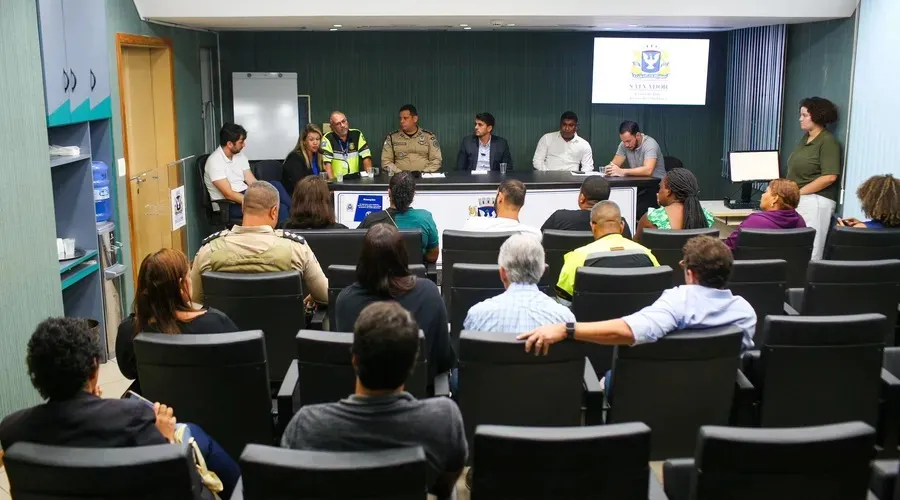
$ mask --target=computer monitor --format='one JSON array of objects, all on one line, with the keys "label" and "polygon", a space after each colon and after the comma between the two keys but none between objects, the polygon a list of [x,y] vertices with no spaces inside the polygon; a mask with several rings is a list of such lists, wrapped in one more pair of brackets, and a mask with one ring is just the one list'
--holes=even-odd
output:
[{"label": "computer monitor", "polygon": [[742,183],[740,204],[745,205],[751,203],[752,185],[753,181],[768,181],[780,178],[779,159],[778,151],[733,151],[729,153],[730,181]]}]

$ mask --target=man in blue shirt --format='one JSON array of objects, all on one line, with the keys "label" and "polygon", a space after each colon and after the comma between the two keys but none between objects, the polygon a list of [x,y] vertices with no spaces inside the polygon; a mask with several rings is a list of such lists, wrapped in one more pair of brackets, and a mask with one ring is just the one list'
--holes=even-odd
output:
[{"label": "man in blue shirt", "polygon": [[595,322],[557,324],[544,326],[519,336],[518,340],[526,340],[525,351],[547,354],[551,345],[567,338],[609,345],[636,345],[655,342],[672,331],[683,329],[699,329],[736,325],[743,331],[742,350],[752,349],[757,317],[753,309],[745,299],[732,295],[731,291],[726,289],[733,262],[731,251],[719,240],[709,236],[699,236],[689,240],[684,247],[681,265],[684,270],[686,284],[665,291],[657,301],[637,312],[619,319]]},{"label": "man in blue shirt", "polygon": [[538,289],[537,285],[545,269],[545,255],[541,243],[534,235],[521,233],[509,237],[501,247],[498,259],[500,278],[507,290],[503,293],[474,305],[469,311],[463,325],[464,329],[473,331],[511,333],[516,334],[526,332],[538,327],[555,323],[575,322],[575,318],[572,312]]}]

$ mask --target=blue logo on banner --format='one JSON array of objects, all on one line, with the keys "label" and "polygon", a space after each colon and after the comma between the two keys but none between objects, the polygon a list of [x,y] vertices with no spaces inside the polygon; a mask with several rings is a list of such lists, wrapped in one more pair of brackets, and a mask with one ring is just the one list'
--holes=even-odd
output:
[{"label": "blue logo on banner", "polygon": [[383,206],[384,196],[382,195],[360,195],[357,199],[356,208],[353,221],[358,222],[362,222],[368,214],[382,210],[384,205]]}]

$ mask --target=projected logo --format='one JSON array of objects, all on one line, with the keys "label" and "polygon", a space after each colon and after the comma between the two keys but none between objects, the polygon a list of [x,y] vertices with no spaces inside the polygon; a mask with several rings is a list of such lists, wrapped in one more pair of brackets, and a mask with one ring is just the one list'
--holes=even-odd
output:
[{"label": "projected logo", "polygon": [[634,51],[631,72],[634,79],[665,79],[669,77],[670,67],[669,54],[657,45],[653,44],[648,44],[640,51]]},{"label": "projected logo", "polygon": [[477,205],[469,205],[469,217],[488,217],[492,218],[496,217],[496,211],[494,205],[494,197],[482,197],[477,199]]}]

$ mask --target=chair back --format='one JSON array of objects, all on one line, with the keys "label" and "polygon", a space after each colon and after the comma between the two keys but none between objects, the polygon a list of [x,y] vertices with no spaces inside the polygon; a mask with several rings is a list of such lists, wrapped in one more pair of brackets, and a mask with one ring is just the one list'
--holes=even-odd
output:
[{"label": "chair back", "polygon": [[[446,278],[450,276],[453,284],[450,288],[450,299],[451,304],[450,315],[451,324],[450,333],[451,341],[455,352],[459,352],[459,340],[465,319],[470,308],[480,302],[501,294],[506,290],[499,276],[499,267],[496,263],[490,264],[462,264],[458,263],[442,275]],[[545,265],[545,270],[537,287],[543,292],[549,294],[553,288],[554,279]]]},{"label": "chair back", "polygon": [[766,260],[734,260],[727,288],[731,290],[733,295],[742,297],[750,303],[756,313],[758,327],[753,338],[754,344],[758,347],[765,344],[765,333],[761,327],[763,319],[769,315],[779,315],[784,314],[784,298],[787,285],[788,263],[784,260],[776,259]]},{"label": "chair back", "polygon": [[[304,238],[316,257],[322,269],[326,270],[332,265],[343,265],[356,266],[362,254],[364,239],[367,229],[323,229],[319,230],[287,230]],[[421,248],[421,230],[417,229],[413,230],[404,229],[400,231],[408,252],[409,264],[422,264],[423,260]]]},{"label": "chair back", "polygon": [[[810,263],[808,271],[808,280],[799,312],[803,315],[823,315],[877,313],[884,315],[890,324],[896,324],[900,294],[900,260],[894,259],[871,261],[814,261]],[[885,340],[886,345],[894,345],[893,331],[890,329]]]},{"label": "chair back", "polygon": [[766,343],[762,345],[758,367],[754,367],[749,376],[754,385],[761,391],[760,408],[760,424],[765,427],[790,427],[820,425],[859,420],[874,426],[877,422],[884,339],[891,327],[880,313],[840,316],[769,316],[762,322]]},{"label": "chair back", "polygon": [[424,452],[421,447],[399,448],[379,451],[349,452],[291,450],[268,446],[248,445],[240,459],[244,500],[296,499],[301,500],[327,499],[344,500],[357,500],[378,498],[396,500],[424,500],[427,495],[427,465]]},{"label": "chair back", "polygon": [[148,400],[162,402],[176,409],[179,421],[198,424],[219,442],[232,458],[237,458],[247,443],[272,443],[275,438],[273,425],[271,395],[266,364],[266,348],[263,333],[258,330],[231,333],[194,335],[182,334],[138,334],[134,341],[142,392]]},{"label": "chair back", "polygon": [[163,498],[177,500],[191,500],[200,498],[201,487],[187,446],[166,444],[124,448],[87,448],[65,447],[19,442],[7,449],[4,460],[11,490],[17,500],[111,499],[148,500]]},{"label": "chair back", "polygon": [[816,230],[810,227],[790,229],[740,229],[733,258],[740,260],[781,259],[787,262],[788,282],[788,287],[804,287],[806,280],[806,272],[811,256]]},{"label": "chair back", "polygon": [[742,332],[736,325],[702,330],[684,330],[671,333],[654,343],[629,347],[617,346],[614,360],[610,392],[607,396],[610,404],[606,423],[644,422],[652,429],[650,460],[661,460],[668,457],[690,456],[695,446],[698,429],[704,425],[728,425],[740,357]]},{"label": "chair back", "polygon": [[295,270],[278,272],[252,273],[204,272],[201,277],[203,286],[205,305],[221,310],[242,330],[261,330],[265,335],[270,382],[276,384],[281,382],[293,358],[293,340],[297,331],[306,327],[305,307],[303,301],[305,295],[300,274]]},{"label": "chair back", "polygon": [[[648,229],[643,230],[640,243],[651,250],[660,265],[667,265],[673,269],[680,270],[679,262],[683,259],[683,248],[686,242],[693,237],[702,235],[718,237],[719,233],[718,229],[711,228],[672,230]],[[685,285],[683,272],[674,272],[672,276],[673,280],[673,286]]]},{"label": "chair back", "polygon": [[[336,300],[342,290],[356,282],[356,265],[331,265],[324,271],[328,279],[328,294],[330,306],[327,311],[332,332],[336,327]],[[410,264],[409,269],[410,273],[421,279],[427,279],[426,270],[424,264]]]},{"label": "chair back", "polygon": [[873,229],[845,227],[832,225],[829,229],[824,249],[824,259],[833,260],[878,260],[896,258],[900,253],[900,228]]},{"label": "chair back", "polygon": [[196,188],[198,197],[204,209],[207,222],[213,230],[219,230],[224,229],[231,223],[235,223],[240,224],[241,220],[232,220],[228,214],[229,204],[223,203],[224,204],[213,203],[205,182],[205,166],[210,154],[205,154],[198,157],[195,163],[197,176]]},{"label": "chair back", "polygon": [[871,461],[876,437],[874,429],[861,422],[849,422],[827,426],[777,429],[734,428],[711,426],[703,427],[699,434],[691,498],[698,500],[717,500],[725,498],[739,500],[759,500],[800,498],[830,500],[863,500],[867,498]]},{"label": "chair back", "polygon": [[672,156],[664,156],[665,171],[668,172],[676,168],[684,168],[684,164],[679,158]]},{"label": "chair back", "polygon": [[[481,425],[476,430],[475,445],[478,455],[477,467],[473,469],[472,499],[513,498],[517,499],[586,498],[646,498],[648,493],[650,438],[650,430],[645,424],[637,422],[602,426],[552,428]],[[523,481],[522,473],[536,463],[542,463],[546,467],[542,473]]]},{"label": "chair back", "polygon": [[[270,182],[274,181],[281,182],[283,178],[283,160],[262,160],[251,164],[251,170],[256,179]],[[293,187],[284,186],[289,194],[293,195]]]},{"label": "chair back", "polygon": [[[601,321],[618,318],[634,313],[654,302],[672,283],[672,269],[667,266],[653,267],[625,268],[609,268],[581,267],[576,270],[572,310],[577,320],[581,322]],[[599,378],[612,368],[613,346],[584,342],[583,348]]]},{"label": "chair back", "polygon": [[554,345],[546,357],[524,353],[524,342],[516,341],[516,334],[463,331],[460,338],[458,403],[465,423],[471,459],[476,426],[487,424],[546,427],[581,426],[581,415],[585,358],[578,342],[564,342]]},{"label": "chair back", "polygon": [[461,263],[472,264],[497,264],[500,248],[509,236],[518,233],[512,232],[480,232],[449,230],[444,230],[442,234],[442,279],[441,288],[447,310],[451,310],[452,303],[451,298],[451,293],[454,283],[453,269],[455,264]]},{"label": "chair back", "polygon": [[564,263],[564,258],[565,254],[590,243],[594,241],[593,233],[588,231],[543,230],[542,245],[545,252],[545,261],[548,267],[547,273],[554,284],[558,279]]},{"label": "chair back", "polygon": [[[353,342],[353,333],[302,330],[296,334],[296,348],[298,363],[298,380],[294,408],[306,405],[339,401],[354,392],[356,376],[351,360],[351,349]],[[426,387],[427,383],[427,365],[424,336],[420,330],[419,335],[419,356],[412,374],[406,383],[406,390],[418,398],[427,397]]]}]

